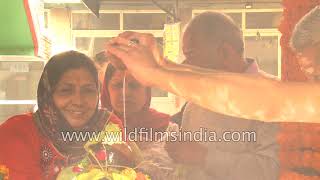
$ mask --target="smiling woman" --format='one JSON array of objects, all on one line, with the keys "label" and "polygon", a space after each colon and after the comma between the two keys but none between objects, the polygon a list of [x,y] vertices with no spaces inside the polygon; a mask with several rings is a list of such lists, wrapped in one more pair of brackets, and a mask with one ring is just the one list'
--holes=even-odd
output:
[{"label": "smiling woman", "polygon": [[53,94],[53,101],[64,117],[73,128],[80,128],[84,126],[90,119],[95,112],[95,110],[98,100],[98,93],[97,86],[94,82],[93,78],[90,74],[87,69],[83,68],[73,69],[65,72],[61,79],[57,85]]},{"label": "smiling woman", "polygon": [[37,92],[38,108],[37,112],[30,114],[25,114],[12,117],[0,126],[0,140],[1,144],[0,153],[0,163],[6,166],[9,170],[10,179],[54,179],[61,169],[81,160],[86,154],[84,147],[87,139],[83,139],[80,141],[63,141],[62,132],[97,132],[102,130],[106,123],[112,123],[122,127],[120,120],[118,118],[107,111],[98,109],[99,95],[99,88],[98,73],[92,60],[84,54],[74,51],[69,51],[54,56],[48,61],[40,79]]}]

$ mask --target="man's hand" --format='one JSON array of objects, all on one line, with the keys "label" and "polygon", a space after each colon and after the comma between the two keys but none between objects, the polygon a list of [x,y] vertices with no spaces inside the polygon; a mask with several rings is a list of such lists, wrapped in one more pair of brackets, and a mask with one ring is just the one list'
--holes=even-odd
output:
[{"label": "man's hand", "polygon": [[133,43],[129,40],[121,37],[116,37],[110,41],[107,45],[107,52],[116,57],[122,62],[135,78],[143,84],[147,86],[151,86],[152,79],[151,74],[160,69],[160,67],[156,61],[151,50],[146,46],[142,44]]},{"label": "man's hand", "polygon": [[170,157],[177,163],[181,163],[190,165],[194,165],[202,167],[205,165],[205,161],[207,153],[207,148],[200,144],[196,142],[167,142],[165,148],[167,151]]},{"label": "man's hand", "polygon": [[158,43],[157,43],[156,39],[152,34],[148,33],[140,33],[131,31],[127,31],[120,34],[119,33],[119,37],[121,37],[130,40],[134,39],[138,40],[141,45],[145,45],[144,46],[149,48],[152,52],[154,57],[159,65],[163,66],[166,62],[163,57],[163,53],[159,47]]}]

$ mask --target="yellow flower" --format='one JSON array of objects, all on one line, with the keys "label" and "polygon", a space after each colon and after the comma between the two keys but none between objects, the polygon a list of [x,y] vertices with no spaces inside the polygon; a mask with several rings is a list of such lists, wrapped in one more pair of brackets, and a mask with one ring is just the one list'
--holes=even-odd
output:
[{"label": "yellow flower", "polygon": [[124,169],[122,172],[121,170],[121,174],[125,175],[126,177],[130,177],[130,178],[135,180],[137,176],[137,175],[134,169],[130,168],[126,168],[128,169]]},{"label": "yellow flower", "polygon": [[82,173],[78,175],[76,179],[79,180],[99,180],[106,177],[106,174],[102,171],[100,169],[94,168],[95,169],[92,169],[88,172],[86,173]]},{"label": "yellow flower", "polygon": [[111,123],[107,123],[103,130],[98,134],[95,135],[97,136],[93,138],[88,141],[84,146],[85,149],[90,153],[89,146],[100,143],[105,144],[111,145],[114,144],[119,144],[124,143],[122,140],[122,133],[121,129],[118,124]]}]

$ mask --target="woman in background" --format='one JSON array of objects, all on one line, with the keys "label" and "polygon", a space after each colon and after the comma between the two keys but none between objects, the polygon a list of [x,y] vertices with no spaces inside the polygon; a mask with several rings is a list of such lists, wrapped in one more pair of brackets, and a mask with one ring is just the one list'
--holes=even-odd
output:
[{"label": "woman in background", "polygon": [[0,163],[9,169],[9,178],[22,180],[27,179],[54,179],[61,169],[81,160],[86,154],[84,147],[86,140],[77,141],[63,139],[62,132],[96,132],[101,130],[107,122],[117,124],[121,127],[121,123],[119,119],[107,111],[98,109],[99,95],[99,86],[98,73],[92,60],[84,54],[74,51],[69,51],[54,56],[49,60],[45,67],[39,82],[37,94],[38,106],[38,110],[34,113],[24,114],[15,116],[9,119],[0,126],[0,143],[2,144],[0,150]]},{"label": "woman in background", "polygon": [[125,111],[127,130],[128,132],[137,128],[145,128],[150,130],[152,128],[154,132],[159,131],[164,132],[168,127],[170,123],[170,116],[164,113],[159,112],[151,108],[150,109],[151,97],[151,88],[143,86],[139,82],[134,79],[132,75],[122,70],[118,70],[111,64],[109,64],[106,70],[104,82],[102,90],[101,101],[101,106],[113,112],[123,121],[124,117],[123,81],[125,76],[125,102],[126,106]]},{"label": "woman in background", "polygon": [[[126,121],[127,134],[134,131],[139,132],[140,129],[145,127],[144,132],[149,132],[149,137],[143,137],[143,142],[138,139],[137,143],[142,152],[145,161],[149,162],[139,168],[151,176],[151,179],[156,180],[169,179],[176,179],[174,176],[174,166],[172,162],[164,148],[164,142],[160,142],[161,138],[165,138],[158,136],[156,140],[154,136],[156,132],[164,132],[178,128],[176,124],[170,122],[170,116],[150,108],[151,98],[151,88],[143,86],[133,78],[133,76],[124,70],[118,70],[111,64],[109,64],[106,71],[101,98],[101,106],[116,114],[122,121],[124,124],[124,116]],[[125,78],[125,92],[123,89],[124,76]],[[153,141],[150,140],[150,135],[153,136]],[[125,102],[123,97],[124,91],[125,93]],[[124,114],[124,102],[125,104],[125,115]]]}]

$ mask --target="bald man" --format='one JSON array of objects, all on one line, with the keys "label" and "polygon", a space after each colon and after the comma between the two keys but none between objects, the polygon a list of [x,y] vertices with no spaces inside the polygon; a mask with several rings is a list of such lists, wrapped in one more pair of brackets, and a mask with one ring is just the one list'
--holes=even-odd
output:
[{"label": "bald man", "polygon": [[[279,174],[278,147],[276,136],[278,129],[277,125],[243,119],[216,113],[208,110],[190,102],[186,106],[181,112],[173,116],[177,123],[182,125],[183,131],[195,132],[199,131],[203,128],[213,131],[221,138],[225,132],[252,132],[257,138],[255,142],[240,142],[224,141],[218,142],[168,143],[167,148],[169,155],[179,163],[183,163],[191,166],[193,170],[188,175],[188,179],[193,179],[197,176],[200,176],[195,169],[207,175],[207,179],[211,178],[216,179],[235,180],[240,179],[255,180],[259,179],[264,180],[273,180],[277,179]],[[218,12],[205,12],[195,17],[188,25],[184,33],[182,47],[184,55],[187,59],[182,63],[199,67],[222,71],[257,75],[268,78],[276,78],[261,70],[254,59],[244,58],[244,45],[242,33],[239,28],[230,17]],[[166,67],[174,69],[175,65],[168,62]]]}]

